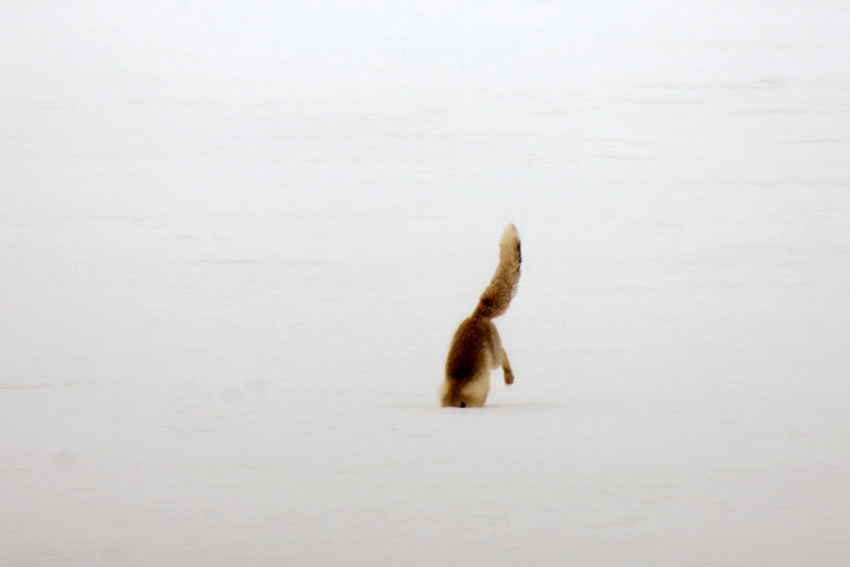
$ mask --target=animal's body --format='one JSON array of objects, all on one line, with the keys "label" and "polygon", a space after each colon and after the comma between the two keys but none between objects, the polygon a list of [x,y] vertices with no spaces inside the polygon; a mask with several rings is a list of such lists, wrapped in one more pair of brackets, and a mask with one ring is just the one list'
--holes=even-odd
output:
[{"label": "animal's body", "polygon": [[511,224],[505,229],[500,242],[500,255],[499,264],[490,283],[483,293],[472,315],[461,323],[454,336],[446,362],[445,381],[441,394],[441,406],[468,407],[481,406],[485,403],[489,390],[489,377],[491,369],[502,366],[505,383],[509,385],[513,383],[514,377],[508,358],[492,319],[504,313],[515,293],[520,274],[521,254],[519,237],[515,225]]}]

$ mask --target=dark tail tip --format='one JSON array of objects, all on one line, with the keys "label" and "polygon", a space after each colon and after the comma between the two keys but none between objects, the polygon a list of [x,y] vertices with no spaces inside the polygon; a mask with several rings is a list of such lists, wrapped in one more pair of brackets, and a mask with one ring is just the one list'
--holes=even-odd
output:
[{"label": "dark tail tip", "polygon": [[465,408],[466,406],[465,402],[461,402],[460,405],[461,408]]}]

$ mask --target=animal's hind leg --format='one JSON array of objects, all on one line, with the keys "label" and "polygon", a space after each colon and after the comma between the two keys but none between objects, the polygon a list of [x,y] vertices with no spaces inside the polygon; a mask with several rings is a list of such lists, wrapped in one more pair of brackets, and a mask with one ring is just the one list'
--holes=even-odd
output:
[{"label": "animal's hind leg", "polygon": [[500,355],[501,363],[503,371],[505,383],[508,385],[512,384],[514,380],[514,377],[507,354],[504,349],[500,345]]},{"label": "animal's hind leg", "polygon": [[493,368],[497,368],[500,364],[503,370],[505,383],[509,385],[513,383],[514,377],[507,354],[502,345],[500,336],[494,324],[491,328],[492,347],[495,355],[493,358]]}]

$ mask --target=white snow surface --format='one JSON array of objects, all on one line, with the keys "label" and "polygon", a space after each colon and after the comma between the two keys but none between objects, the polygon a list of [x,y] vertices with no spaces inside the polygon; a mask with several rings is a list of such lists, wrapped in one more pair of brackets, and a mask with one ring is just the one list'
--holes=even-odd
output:
[{"label": "white snow surface", "polygon": [[[564,2],[513,0],[485,2],[113,2],[5,2],[0,29],[0,566],[545,565],[844,566],[850,554],[850,7],[845,1]],[[492,276],[502,228],[513,220],[523,240],[523,275],[509,312],[496,321],[517,378],[511,387],[494,371],[489,401],[483,409],[440,409],[437,397],[449,340]]]}]

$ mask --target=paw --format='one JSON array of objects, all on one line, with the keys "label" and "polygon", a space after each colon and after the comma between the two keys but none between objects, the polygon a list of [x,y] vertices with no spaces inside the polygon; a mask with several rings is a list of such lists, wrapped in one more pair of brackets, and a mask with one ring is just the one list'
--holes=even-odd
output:
[{"label": "paw", "polygon": [[510,385],[512,384],[514,380],[514,376],[512,372],[510,371],[506,371],[505,370],[504,375],[505,384]]}]

